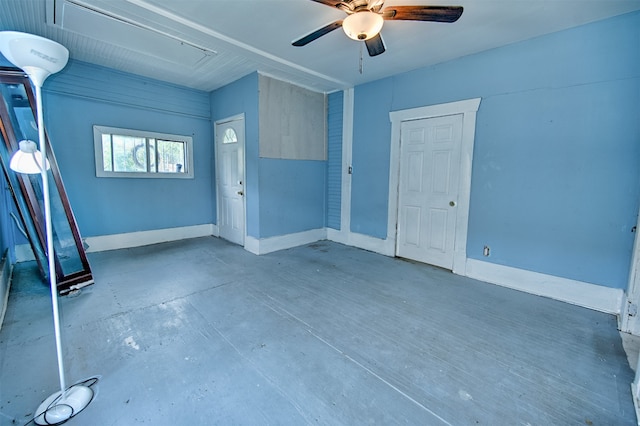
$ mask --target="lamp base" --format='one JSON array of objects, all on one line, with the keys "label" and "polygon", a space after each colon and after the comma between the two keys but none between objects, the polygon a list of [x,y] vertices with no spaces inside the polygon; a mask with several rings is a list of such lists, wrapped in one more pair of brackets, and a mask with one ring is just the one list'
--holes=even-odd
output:
[{"label": "lamp base", "polygon": [[33,420],[36,425],[59,425],[65,422],[83,410],[92,401],[94,394],[92,389],[83,385],[73,385],[66,390],[63,395],[60,390],[48,397],[45,401],[41,403],[37,410],[36,415]]}]

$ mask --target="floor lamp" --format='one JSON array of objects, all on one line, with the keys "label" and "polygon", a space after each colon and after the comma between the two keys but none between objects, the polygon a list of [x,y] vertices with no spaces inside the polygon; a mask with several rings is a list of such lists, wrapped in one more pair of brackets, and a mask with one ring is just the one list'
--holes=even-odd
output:
[{"label": "floor lamp", "polygon": [[41,173],[45,220],[49,282],[50,286],[53,311],[54,328],[60,385],[60,390],[49,397],[39,406],[33,420],[37,425],[47,425],[62,424],[85,408],[93,398],[93,390],[82,383],[66,387],[62,349],[54,252],[48,173],[50,166],[46,158],[46,150],[41,91],[43,83],[50,74],[59,72],[67,64],[69,53],[65,47],[51,40],[30,34],[3,30],[0,34],[0,51],[4,57],[27,74],[35,88],[38,135],[40,152],[34,141],[20,141],[20,148],[13,156],[10,162],[10,168],[17,172],[30,174]]}]

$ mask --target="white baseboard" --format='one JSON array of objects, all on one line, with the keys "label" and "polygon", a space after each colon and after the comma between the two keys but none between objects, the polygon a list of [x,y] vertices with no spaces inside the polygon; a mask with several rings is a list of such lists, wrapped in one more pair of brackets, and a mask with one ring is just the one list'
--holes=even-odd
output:
[{"label": "white baseboard", "polygon": [[[486,282],[554,299],[600,311],[613,314],[620,314],[624,294],[623,290],[558,277],[466,258],[466,270],[463,275]],[[347,245],[353,246],[388,256],[395,256],[395,242],[388,239],[381,239],[360,234],[340,231],[327,228],[327,239]]]},{"label": "white baseboard", "polygon": [[92,237],[88,237],[84,239],[88,247],[85,251],[89,253],[135,247],[172,241],[208,236],[217,235],[217,225],[211,224],[200,225],[136,232]]},{"label": "white baseboard", "polygon": [[387,256],[395,257],[395,241],[387,239],[382,239],[361,234],[336,230],[331,228],[327,228],[327,238],[328,240],[374,252]]},{"label": "white baseboard", "polygon": [[245,237],[245,242],[244,249],[257,255],[265,254],[306,244],[312,243],[318,241],[327,239],[327,232],[325,228],[317,229],[291,234],[260,239],[249,236]]},{"label": "white baseboard", "polygon": [[[623,304],[624,290],[554,276],[467,258],[463,275],[486,282],[557,300],[611,314],[620,315]],[[395,256],[395,241],[390,239],[381,239],[365,235],[327,228],[327,239],[333,241],[371,251],[388,256]]]},{"label": "white baseboard", "polygon": [[[89,253],[135,247],[172,241],[208,236],[218,236],[218,227],[214,224],[199,225],[173,228],[117,234],[89,237],[82,239],[86,244],[85,252]],[[36,260],[29,243],[15,246],[16,262],[23,262]]]},{"label": "white baseboard", "polygon": [[345,235],[345,232],[331,228],[326,228],[327,236],[327,240],[333,241],[345,244],[342,240]]},{"label": "white baseboard", "polygon": [[0,328],[1,330],[7,307],[10,288],[11,281],[12,271],[13,266],[7,256],[7,252],[5,252],[4,256],[0,262]]},{"label": "white baseboard", "polygon": [[15,245],[15,250],[16,262],[22,262],[31,261],[35,260],[35,256],[31,248],[30,244],[25,244]]},{"label": "white baseboard", "polygon": [[505,266],[467,258],[466,276],[476,279],[533,294],[547,297],[580,306],[611,314],[619,315],[621,311],[622,301],[624,294],[623,290],[588,283]]},{"label": "white baseboard", "polygon": [[[466,276],[490,283],[554,299],[603,312],[618,315],[622,312],[624,293],[623,289],[617,289],[491,263],[473,259],[466,259]],[[367,250],[391,257],[395,256],[395,244],[393,240],[377,238],[361,234],[341,231],[330,228],[321,228],[298,233],[260,239],[246,236],[244,249],[258,255],[295,247],[326,239]],[[86,252],[93,252],[133,247],[204,236],[219,236],[217,225],[213,224],[192,226],[85,238],[89,247]],[[16,261],[34,260],[29,244],[16,247]]]}]

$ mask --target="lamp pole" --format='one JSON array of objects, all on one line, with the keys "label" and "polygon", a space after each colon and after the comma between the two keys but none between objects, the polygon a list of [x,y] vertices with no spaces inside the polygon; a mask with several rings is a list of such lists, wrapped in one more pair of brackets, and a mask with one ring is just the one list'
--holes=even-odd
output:
[{"label": "lamp pole", "polygon": [[49,187],[48,171],[46,166],[47,162],[44,123],[43,116],[41,88],[40,84],[32,79],[35,87],[36,97],[36,105],[37,121],[39,137],[39,146],[43,160],[43,166],[41,171],[45,222],[45,229],[50,290],[51,292],[54,328],[59,377],[61,392],[65,392],[67,388],[65,379],[64,364],[62,350],[59,308],[57,290],[57,280],[55,266],[55,258],[53,242],[52,220]]},{"label": "lamp pole", "polygon": [[[46,245],[49,279],[53,312],[54,330],[60,387],[60,391],[49,396],[38,408],[33,420],[37,425],[57,425],[63,423],[84,409],[93,399],[94,391],[84,384],[75,384],[67,388],[66,384],[62,348],[56,272],[48,172],[47,151],[42,102],[42,85],[48,76],[59,71],[66,65],[68,58],[68,50],[63,46],[55,42],[35,35],[16,32],[6,31],[0,33],[0,50],[7,59],[26,73],[35,88],[36,109],[41,165],[37,165],[36,156],[32,151],[32,158],[41,174],[44,211]],[[22,148],[13,157],[22,154]],[[25,170],[15,170],[19,172],[25,172]]]}]

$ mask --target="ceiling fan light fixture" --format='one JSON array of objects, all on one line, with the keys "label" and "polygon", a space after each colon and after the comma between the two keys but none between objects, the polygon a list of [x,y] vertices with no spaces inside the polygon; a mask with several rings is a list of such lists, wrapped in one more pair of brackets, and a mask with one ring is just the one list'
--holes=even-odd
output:
[{"label": "ceiling fan light fixture", "polygon": [[379,14],[367,10],[353,13],[345,18],[342,25],[345,34],[350,38],[354,40],[361,41],[370,39],[376,36],[381,31],[384,21],[383,17]]}]

